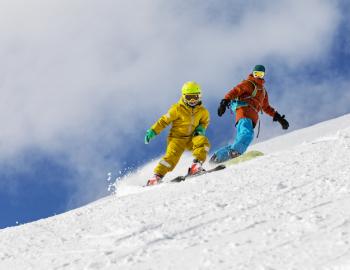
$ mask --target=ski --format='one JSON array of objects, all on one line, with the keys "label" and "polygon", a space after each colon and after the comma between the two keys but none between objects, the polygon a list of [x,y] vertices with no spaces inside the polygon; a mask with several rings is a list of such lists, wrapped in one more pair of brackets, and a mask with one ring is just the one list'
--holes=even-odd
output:
[{"label": "ski", "polygon": [[[169,182],[176,183],[184,181],[188,178],[190,178],[200,176],[209,173],[221,170],[233,165],[238,164],[242,162],[248,161],[264,155],[265,154],[259,151],[253,150],[254,151],[249,151],[245,153],[242,155],[219,164],[215,167],[211,169],[207,170],[195,175],[188,175],[178,176],[169,181]],[[158,184],[164,183],[164,181],[162,181]]]},{"label": "ski", "polygon": [[213,172],[225,169],[226,167],[225,165],[221,164],[211,169],[203,171],[200,173],[193,175],[187,175],[175,177],[175,178],[171,180],[169,181],[175,183],[184,181],[189,178],[192,178],[200,176]]}]

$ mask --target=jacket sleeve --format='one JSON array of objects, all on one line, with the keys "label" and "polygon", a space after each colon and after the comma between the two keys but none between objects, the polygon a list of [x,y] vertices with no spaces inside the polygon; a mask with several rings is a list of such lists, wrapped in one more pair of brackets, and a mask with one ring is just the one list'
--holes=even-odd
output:
[{"label": "jacket sleeve", "polygon": [[224,98],[229,100],[233,100],[237,98],[238,97],[242,96],[243,94],[248,93],[251,91],[250,87],[252,87],[249,82],[245,81],[243,81],[241,82],[227,93]]},{"label": "jacket sleeve", "polygon": [[178,118],[177,108],[176,104],[172,106],[167,113],[158,119],[158,121],[150,128],[152,129],[158,134],[165,128],[175,120]]},{"label": "jacket sleeve", "polygon": [[206,108],[203,113],[203,115],[200,121],[199,125],[203,126],[206,130],[210,122],[210,115],[208,110]]},{"label": "jacket sleeve", "polygon": [[262,109],[264,112],[272,117],[274,117],[275,113],[276,112],[274,108],[270,106],[268,98],[268,95],[266,91],[265,99],[264,97]]}]

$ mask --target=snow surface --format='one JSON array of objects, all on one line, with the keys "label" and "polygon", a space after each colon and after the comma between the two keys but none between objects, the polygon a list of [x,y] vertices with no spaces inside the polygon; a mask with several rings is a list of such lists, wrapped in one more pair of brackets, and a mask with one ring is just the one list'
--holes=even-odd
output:
[{"label": "snow surface", "polygon": [[[157,161],[152,162],[126,178],[118,182],[116,195],[111,195],[86,206],[54,217],[0,231],[0,269],[211,269],[350,269],[350,114],[339,118],[255,145],[251,148],[263,151],[267,155],[228,168],[222,171],[176,184],[165,184],[153,187],[141,188]],[[190,159],[188,154],[182,161],[174,174],[185,171]]]}]

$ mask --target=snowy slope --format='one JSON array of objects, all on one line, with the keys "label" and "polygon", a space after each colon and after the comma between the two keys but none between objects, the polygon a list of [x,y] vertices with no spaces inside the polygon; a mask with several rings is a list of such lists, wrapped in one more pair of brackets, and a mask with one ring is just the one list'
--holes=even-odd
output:
[{"label": "snowy slope", "polygon": [[[0,269],[197,269],[350,269],[350,114],[340,118],[282,136],[261,144],[255,144],[252,148],[264,151],[267,155],[216,173],[192,179],[186,182],[177,184],[166,184],[148,188],[140,187],[152,170],[153,162],[119,183],[117,195],[107,197],[86,206],[52,218],[0,231]],[[185,169],[187,158],[179,166],[177,172]]]}]

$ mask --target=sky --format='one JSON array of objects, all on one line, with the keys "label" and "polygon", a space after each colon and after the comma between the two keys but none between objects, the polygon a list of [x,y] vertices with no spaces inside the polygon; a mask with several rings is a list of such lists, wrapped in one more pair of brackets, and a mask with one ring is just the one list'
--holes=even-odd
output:
[{"label": "sky", "polygon": [[[228,113],[221,118],[216,115],[217,106],[225,93],[247,76],[255,64],[264,64],[266,68],[266,85],[271,105],[287,118],[291,125],[288,132],[345,114],[350,112],[350,94],[348,90],[350,70],[350,23],[348,16],[350,5],[347,1],[316,0],[276,1],[230,0],[218,1],[179,1],[141,0],[129,2],[122,1],[62,0],[43,1],[5,0],[0,2],[0,124],[0,228],[17,225],[60,213],[87,203],[108,194],[107,174],[111,173],[113,178],[161,156],[166,146],[166,130],[148,145],[143,145],[144,132],[180,98],[180,90],[183,83],[190,80],[199,81],[203,90],[203,101],[211,114],[211,124],[207,132],[213,149],[232,141],[234,136],[233,116]],[[260,136],[256,142],[286,133],[267,116],[262,116]]]}]

